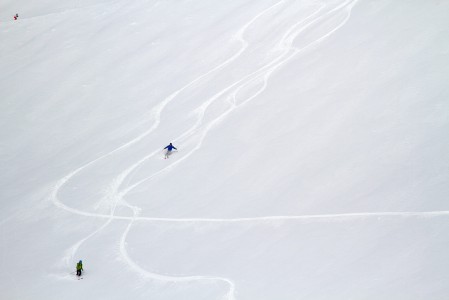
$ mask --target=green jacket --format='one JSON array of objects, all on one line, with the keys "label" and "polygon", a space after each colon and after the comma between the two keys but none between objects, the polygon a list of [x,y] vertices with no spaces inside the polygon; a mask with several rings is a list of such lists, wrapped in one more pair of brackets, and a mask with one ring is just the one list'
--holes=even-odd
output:
[{"label": "green jacket", "polygon": [[83,270],[83,268],[82,263],[79,263],[78,261],[76,268],[78,270]]}]

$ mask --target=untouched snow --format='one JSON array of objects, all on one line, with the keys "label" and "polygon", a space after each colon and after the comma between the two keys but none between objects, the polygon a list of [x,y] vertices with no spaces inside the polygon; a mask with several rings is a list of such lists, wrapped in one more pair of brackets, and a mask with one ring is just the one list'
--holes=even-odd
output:
[{"label": "untouched snow", "polygon": [[[1,248],[0,299],[225,299],[229,300],[346,299],[449,299],[449,84],[449,1],[340,0],[224,1],[191,0],[45,1],[5,0],[0,5],[0,69]],[[164,161],[162,148],[171,142],[180,150]],[[75,263],[81,258],[85,266],[83,280],[75,279]],[[20,20],[11,20],[17,11]]]}]

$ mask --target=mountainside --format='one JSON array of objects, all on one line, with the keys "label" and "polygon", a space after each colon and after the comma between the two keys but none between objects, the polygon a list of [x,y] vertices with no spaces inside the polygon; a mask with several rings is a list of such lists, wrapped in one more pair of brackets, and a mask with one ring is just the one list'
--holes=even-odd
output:
[{"label": "mountainside", "polygon": [[[444,1],[342,0],[221,1],[191,0],[46,1],[8,0],[0,4],[0,155],[2,170],[0,177],[1,299],[225,299],[229,300],[346,299],[449,299],[449,261],[449,85],[449,4]],[[75,277],[75,265],[82,258],[84,265],[83,281]],[[165,160],[163,148],[171,142],[179,149]]]}]

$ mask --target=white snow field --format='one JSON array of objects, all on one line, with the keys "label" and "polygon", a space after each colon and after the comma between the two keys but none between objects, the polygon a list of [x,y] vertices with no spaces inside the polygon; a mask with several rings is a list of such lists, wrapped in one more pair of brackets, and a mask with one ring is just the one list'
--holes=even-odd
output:
[{"label": "white snow field", "polygon": [[[449,292],[449,1],[343,0],[113,0],[5,0],[0,3],[0,258],[0,299],[69,299],[236,300],[361,299],[448,300]],[[74,276],[76,262],[82,258],[85,267],[82,281]],[[179,149],[165,161],[163,148],[171,141]]]}]

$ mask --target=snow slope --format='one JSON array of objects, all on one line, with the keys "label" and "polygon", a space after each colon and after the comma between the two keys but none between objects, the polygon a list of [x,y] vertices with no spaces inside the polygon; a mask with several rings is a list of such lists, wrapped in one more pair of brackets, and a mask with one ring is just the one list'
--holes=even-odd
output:
[{"label": "snow slope", "polygon": [[[446,1],[340,0],[239,0],[221,1],[191,0],[46,1],[6,0],[0,4],[0,72],[1,248],[0,299],[224,299],[231,300],[278,299],[449,299],[449,261],[449,88],[446,82],[449,74],[449,5]],[[164,161],[162,148],[171,141],[180,150]],[[76,280],[73,269],[80,258],[86,269],[82,280]],[[11,21],[17,11],[20,20]]]}]

